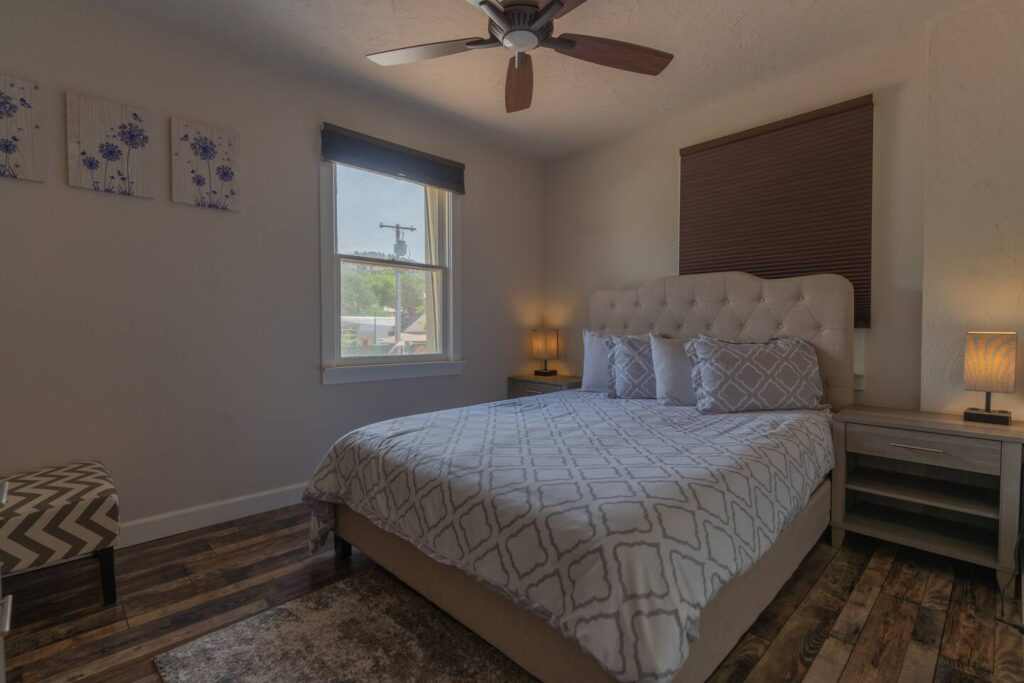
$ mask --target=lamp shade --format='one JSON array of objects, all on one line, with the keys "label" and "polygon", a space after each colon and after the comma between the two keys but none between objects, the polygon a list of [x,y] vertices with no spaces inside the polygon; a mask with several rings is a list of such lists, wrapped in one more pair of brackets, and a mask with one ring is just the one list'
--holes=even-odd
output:
[{"label": "lamp shade", "polygon": [[1013,393],[1015,389],[1017,337],[1015,332],[968,332],[965,349],[964,374],[964,390],[1000,393]]},{"label": "lamp shade", "polygon": [[535,360],[553,360],[558,358],[559,350],[559,334],[557,329],[538,329],[531,332],[531,357]]}]

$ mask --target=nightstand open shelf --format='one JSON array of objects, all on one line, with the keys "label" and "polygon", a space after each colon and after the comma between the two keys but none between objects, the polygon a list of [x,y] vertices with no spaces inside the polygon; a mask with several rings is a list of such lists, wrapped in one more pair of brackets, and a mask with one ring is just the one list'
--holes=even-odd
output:
[{"label": "nightstand open shelf", "polygon": [[987,529],[958,522],[943,520],[941,524],[932,516],[870,503],[856,503],[848,509],[844,525],[847,530],[926,551],[992,568],[998,568],[997,548],[997,533],[995,529]]},{"label": "nightstand open shelf", "polygon": [[998,490],[954,482],[868,467],[857,467],[847,474],[847,489],[899,500],[991,519],[999,520]]}]

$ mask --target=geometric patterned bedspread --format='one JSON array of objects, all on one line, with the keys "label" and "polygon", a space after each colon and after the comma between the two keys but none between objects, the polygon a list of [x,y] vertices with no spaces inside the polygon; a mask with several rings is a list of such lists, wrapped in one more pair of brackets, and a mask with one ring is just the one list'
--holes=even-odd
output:
[{"label": "geometric patterned bedspread", "polygon": [[772,545],[834,465],[829,411],[811,411],[702,415],[692,408],[664,406],[653,400],[612,400],[600,394],[567,391],[396,419],[358,429],[338,440],[311,478],[303,499],[314,509],[312,546],[323,545],[334,526],[333,504],[342,502],[380,527],[409,541],[432,558],[458,568],[536,614],[597,659],[604,669],[620,681],[671,681],[699,633],[700,611],[726,583],[752,566]]}]

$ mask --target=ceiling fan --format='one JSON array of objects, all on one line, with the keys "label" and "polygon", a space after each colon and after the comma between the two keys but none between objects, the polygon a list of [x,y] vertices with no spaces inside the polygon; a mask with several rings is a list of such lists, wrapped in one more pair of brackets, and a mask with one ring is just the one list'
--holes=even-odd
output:
[{"label": "ceiling fan", "polygon": [[514,53],[508,64],[505,95],[507,112],[523,111],[531,106],[533,91],[533,70],[530,52],[539,47],[550,48],[561,54],[608,67],[649,75],[659,75],[673,59],[673,55],[647,47],[604,38],[575,34],[554,35],[554,22],[583,4],[587,0],[549,0],[542,9],[538,0],[467,0],[488,18],[488,38],[469,38],[425,44],[370,54],[368,58],[378,64],[388,66],[411,63],[469,51],[502,47]]}]

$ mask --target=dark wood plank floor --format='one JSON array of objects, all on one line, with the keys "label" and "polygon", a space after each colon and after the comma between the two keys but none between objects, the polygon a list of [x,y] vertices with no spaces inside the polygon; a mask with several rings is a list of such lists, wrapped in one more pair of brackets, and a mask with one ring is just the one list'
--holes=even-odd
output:
[{"label": "dark wood plank floor", "polygon": [[[151,660],[156,654],[365,569],[373,564],[357,551],[350,560],[336,561],[330,549],[312,557],[306,553],[307,511],[296,506],[117,551],[119,602],[115,607],[102,606],[97,563],[88,559],[4,579],[4,589],[15,594],[14,628],[7,643],[8,682],[63,681],[160,682]],[[996,617],[1020,621],[1019,603],[999,599],[993,573],[851,535],[839,552],[819,543],[714,675],[715,683],[747,681],[870,681],[908,683],[923,681],[1024,681],[1024,637]]]}]

